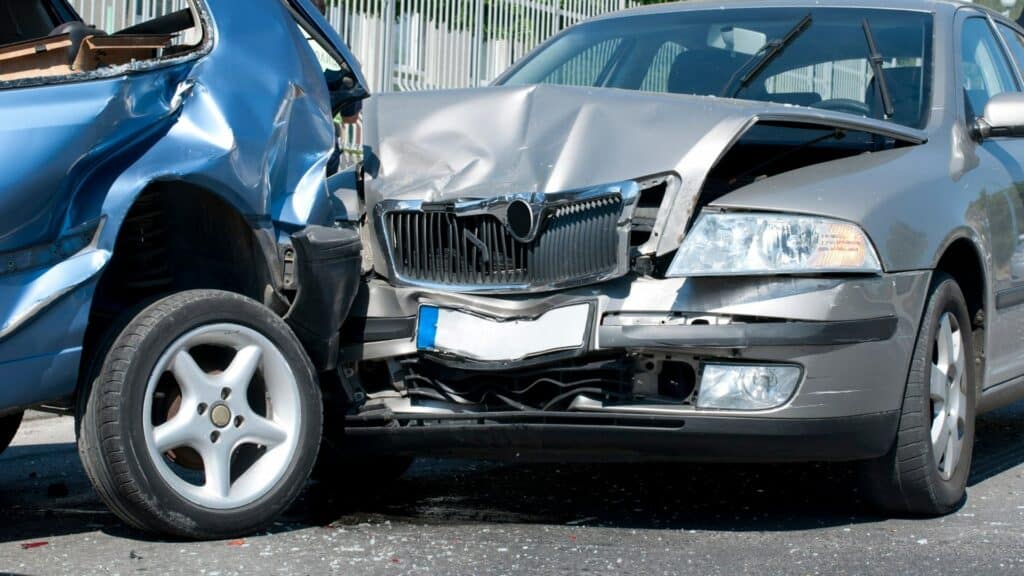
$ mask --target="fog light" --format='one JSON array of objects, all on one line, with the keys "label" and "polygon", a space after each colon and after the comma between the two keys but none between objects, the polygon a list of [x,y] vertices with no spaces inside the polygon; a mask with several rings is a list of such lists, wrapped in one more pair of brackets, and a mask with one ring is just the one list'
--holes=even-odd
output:
[{"label": "fog light", "polygon": [[719,364],[705,364],[703,370],[697,404],[699,408],[707,408],[731,410],[756,410],[773,408],[783,405],[792,397],[798,385],[801,375],[801,368],[794,366],[762,366]]}]

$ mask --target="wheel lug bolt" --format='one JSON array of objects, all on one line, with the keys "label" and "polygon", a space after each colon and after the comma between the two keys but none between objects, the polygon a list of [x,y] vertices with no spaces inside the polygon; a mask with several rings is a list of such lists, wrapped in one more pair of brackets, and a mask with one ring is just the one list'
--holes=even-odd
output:
[{"label": "wheel lug bolt", "polygon": [[209,406],[205,403],[200,403],[198,406],[198,413],[199,415],[203,415],[206,411],[208,407]]},{"label": "wheel lug bolt", "polygon": [[213,431],[210,436],[211,442],[215,443],[219,440],[220,436],[220,432],[218,431]]},{"label": "wheel lug bolt", "polygon": [[222,400],[226,400],[230,397],[231,393],[231,389],[224,387],[221,392],[221,396]]},{"label": "wheel lug bolt", "polygon": [[235,417],[235,419],[234,423],[236,427],[240,427],[244,422],[244,417],[240,415],[239,415]]}]

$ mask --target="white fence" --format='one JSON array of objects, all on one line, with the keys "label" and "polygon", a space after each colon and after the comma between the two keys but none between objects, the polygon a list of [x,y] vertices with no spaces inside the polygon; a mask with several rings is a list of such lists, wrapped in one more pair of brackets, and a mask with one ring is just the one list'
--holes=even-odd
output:
[{"label": "white fence", "polygon": [[[589,17],[635,5],[633,0],[328,0],[328,19],[359,59],[372,91],[411,90],[481,86],[491,81],[518,59],[556,32]],[[186,0],[70,0],[86,22],[112,31],[183,8]]]}]

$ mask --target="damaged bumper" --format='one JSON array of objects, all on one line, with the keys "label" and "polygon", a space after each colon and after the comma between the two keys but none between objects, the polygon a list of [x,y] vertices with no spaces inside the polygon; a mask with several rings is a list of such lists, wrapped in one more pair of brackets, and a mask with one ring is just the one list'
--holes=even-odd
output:
[{"label": "damaged bumper", "polygon": [[[753,230],[773,230],[814,239],[808,254],[829,254],[821,261],[852,262],[836,268],[753,266],[731,262],[713,266],[718,277],[668,263],[684,249],[692,222],[718,210],[715,203],[744,186],[839,157],[860,156],[881,139],[901,148],[927,141],[920,131],[834,112],[726,99],[542,86],[506,86],[486,90],[389,96],[371,103],[364,177],[367,235],[374,278],[366,284],[343,331],[341,357],[354,381],[350,434],[376,438],[386,451],[492,454],[503,447],[518,455],[531,448],[545,457],[566,449],[603,459],[644,454],[683,459],[844,459],[877,456],[889,448],[931,275],[927,271],[888,273],[856,216],[827,219],[798,211],[779,226],[753,221],[777,210],[752,201],[737,208],[749,222],[722,221],[744,235],[738,245],[788,246],[780,237],[755,237]],[[838,154],[810,155],[779,172],[751,173],[766,150],[803,151],[807,130],[820,136],[859,132],[859,139]]]},{"label": "damaged bumper", "polygon": [[352,450],[364,454],[481,458],[498,458],[545,462],[583,461],[625,462],[636,461],[735,462],[765,462],[852,461],[879,457],[890,448],[898,423],[898,411],[858,416],[809,419],[778,419],[693,415],[682,417],[627,415],[559,414],[492,414],[483,419],[475,415],[451,415],[406,422],[399,426],[381,426],[381,420],[349,418],[347,432],[354,440]]},{"label": "damaged bumper", "polygon": [[[405,358],[415,367],[440,366],[438,373],[467,379],[460,391],[505,382],[509,374],[529,374],[527,380],[566,378],[568,372],[603,362],[622,362],[623,395],[587,390],[548,407],[522,404],[517,409],[418,397],[405,387],[368,389],[365,402],[345,422],[355,450],[373,453],[552,460],[814,461],[867,459],[886,453],[895,434],[902,391],[930,275],[925,272],[847,279],[697,279],[657,280],[626,278],[599,286],[540,297],[485,298],[396,287],[372,281],[361,295],[343,338],[360,344],[343,345],[342,356],[347,361],[386,360],[393,366]],[[798,366],[801,374],[795,393],[781,406],[767,410],[739,411],[700,408],[697,404],[705,365]],[[440,326],[424,338],[424,310],[451,311],[475,317],[477,322],[457,326],[463,339],[440,339]],[[585,330],[577,346],[551,335],[575,320],[568,315],[551,324],[543,318],[575,307],[584,310]],[[506,350],[513,360],[474,360],[446,349],[460,346],[472,350]],[[553,348],[522,357],[523,342],[554,342]],[[689,373],[693,389],[685,389]]]},{"label": "damaged bumper", "polygon": [[[473,456],[509,453],[536,458],[564,458],[569,451],[588,459],[628,459],[646,457],[692,460],[837,460],[867,458],[885,453],[892,440],[915,335],[930,279],[928,271],[854,278],[642,279],[628,277],[602,285],[538,297],[481,297],[394,287],[382,282],[370,282],[360,296],[343,338],[342,358],[347,361],[388,360],[392,365],[404,359],[416,367],[439,366],[431,378],[471,382],[453,391],[474,390],[494,384],[513,391],[524,386],[503,383],[513,374],[523,374],[527,381],[562,378],[578,369],[584,382],[593,363],[619,363],[623,388],[614,391],[590,389],[541,406],[524,402],[516,409],[438,399],[421,399],[404,387],[368,389],[366,403],[347,420],[350,434],[361,436],[360,449]],[[745,411],[704,408],[699,405],[703,374],[708,366],[798,366],[800,377],[794,393],[781,405],[770,409]],[[444,338],[438,316],[446,312],[476,318],[473,322],[457,324]],[[584,323],[578,342],[558,338],[575,322]],[[551,342],[551,348],[524,354],[524,342],[541,347]],[[565,311],[584,310],[575,317]],[[503,350],[509,358],[494,357]]]}]

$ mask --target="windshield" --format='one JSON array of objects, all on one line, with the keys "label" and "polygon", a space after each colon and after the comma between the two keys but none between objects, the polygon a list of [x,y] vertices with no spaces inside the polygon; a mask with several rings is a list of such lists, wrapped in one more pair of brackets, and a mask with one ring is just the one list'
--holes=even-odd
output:
[{"label": "windshield", "polygon": [[[912,127],[924,127],[929,102],[931,70],[932,18],[928,13],[878,9],[818,8],[753,8],[643,15],[601,20],[574,27],[534,52],[499,83],[506,85],[548,84],[615,88],[666,93],[724,96],[822,108],[897,122]],[[870,29],[884,76],[885,99],[876,77],[865,29]]]}]

